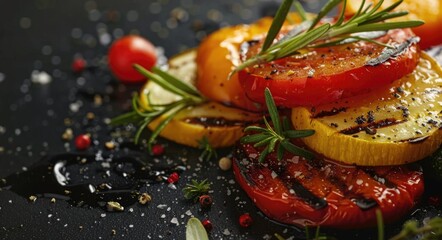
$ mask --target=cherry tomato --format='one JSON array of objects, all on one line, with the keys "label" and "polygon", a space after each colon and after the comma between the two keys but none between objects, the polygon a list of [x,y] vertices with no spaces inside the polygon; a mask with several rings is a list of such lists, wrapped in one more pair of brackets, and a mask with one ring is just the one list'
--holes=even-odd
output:
[{"label": "cherry tomato", "polygon": [[[359,42],[338,46],[305,50],[296,55],[274,61],[253,66],[239,72],[239,79],[246,94],[250,99],[259,103],[265,103],[264,94],[264,89],[268,87],[271,91],[277,105],[285,107],[306,106],[313,106],[334,101],[343,98],[367,92],[390,83],[412,72],[418,63],[419,57],[419,48],[416,43],[412,43],[400,54],[374,66],[367,65],[367,61],[380,55],[384,47],[374,43],[359,41]],[[392,45],[405,43],[415,35],[408,29],[403,30],[399,29],[391,31],[377,40]],[[256,54],[259,50],[262,41],[251,45],[243,56],[243,60]]]},{"label": "cherry tomato", "polygon": [[145,77],[139,73],[133,68],[133,64],[138,64],[147,69],[151,69],[156,63],[157,57],[153,44],[140,36],[130,35],[117,40],[113,43],[109,51],[108,56],[109,66],[114,75],[124,83],[137,83],[145,81]]},{"label": "cherry tomato", "polygon": [[312,161],[287,153],[282,160],[278,161],[274,153],[268,155],[264,164],[260,163],[258,157],[262,151],[246,143],[238,146],[234,153],[234,163],[233,168],[237,181],[261,211],[269,217],[283,223],[301,226],[320,226],[338,228],[359,228],[377,225],[376,214],[377,209],[381,210],[384,220],[388,223],[398,220],[415,206],[417,200],[423,193],[424,186],[422,170],[415,166],[375,167],[359,167],[351,165],[336,164],[329,160],[318,157]]}]

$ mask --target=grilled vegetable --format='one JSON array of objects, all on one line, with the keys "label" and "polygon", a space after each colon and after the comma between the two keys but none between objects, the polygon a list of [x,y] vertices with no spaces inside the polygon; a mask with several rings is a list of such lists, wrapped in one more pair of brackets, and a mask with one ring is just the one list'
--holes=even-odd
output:
[{"label": "grilled vegetable", "polygon": [[311,108],[300,107],[292,109],[292,123],[296,129],[312,129],[316,131],[315,135],[303,139],[307,146],[329,158],[350,164],[373,166],[403,164],[422,159],[436,151],[442,142],[442,133],[439,129],[442,125],[441,117],[442,105],[442,89],[440,85],[442,81],[442,71],[439,65],[430,57],[422,53],[420,62],[414,72],[394,82],[391,86],[385,87],[374,92]]},{"label": "grilled vegetable", "polygon": [[320,225],[325,227],[344,228],[360,228],[376,225],[376,210],[380,209],[386,222],[392,222],[399,219],[413,207],[423,192],[423,178],[421,170],[415,166],[381,167],[359,167],[340,164],[318,157],[312,161],[290,154],[286,154],[281,161],[278,161],[275,153],[270,154],[266,159],[266,164],[260,163],[258,159],[261,151],[248,144],[243,144],[238,146],[234,153],[233,169],[238,182],[261,211],[271,218],[283,223],[304,226],[313,226]]},{"label": "grilled vegetable", "polygon": [[[294,55],[270,62],[253,65],[239,72],[238,77],[243,88],[249,98],[259,103],[264,103],[264,89],[269,88],[273,95],[278,106],[288,107],[307,106],[315,106],[333,101],[367,92],[389,84],[399,78],[412,72],[417,64],[419,57],[419,52],[414,35],[409,29],[398,29],[389,31],[387,35],[377,38],[377,41],[398,47],[384,51],[385,47],[375,43],[362,41],[354,43],[336,46],[313,49],[305,49]],[[262,41],[249,44],[243,58],[243,62],[257,54],[262,45]],[[379,57],[382,56],[382,61],[372,61]]]},{"label": "grilled vegetable", "polygon": [[[159,135],[174,142],[193,147],[198,147],[200,140],[206,137],[212,147],[224,147],[233,145],[243,134],[243,128],[247,125],[260,121],[263,117],[257,114],[225,106],[215,102],[209,102],[180,111],[164,128]],[[197,51],[193,50],[184,53],[173,58],[169,62],[169,73],[190,84],[194,84],[196,75],[196,64],[195,59]],[[141,107],[150,108],[149,104],[159,105],[166,104],[179,100],[179,97],[165,90],[150,80],[141,91],[140,98]],[[149,124],[148,128],[152,130],[156,129],[159,125],[168,115],[164,114]]]},{"label": "grilled vegetable", "polygon": [[[243,42],[251,40],[266,33],[271,25],[272,18],[264,18],[250,25],[240,25],[223,28],[211,34],[202,42],[198,48],[197,60],[198,70],[198,75],[197,88],[203,95],[212,100],[226,104],[253,111],[263,110],[260,106],[250,100],[246,95],[240,85],[237,74],[235,74],[229,79],[229,73],[237,66],[241,63],[240,58],[240,46]],[[300,22],[301,20],[299,16],[295,14],[289,14],[289,19],[293,22]]]},{"label": "grilled vegetable", "polygon": [[[425,24],[413,29],[416,34],[422,38],[419,44],[423,49],[442,43],[442,34],[436,34],[441,28],[440,23],[442,19],[442,2],[439,0],[425,0],[421,1],[411,0],[405,0],[395,9],[398,11],[408,11],[409,14],[393,20],[394,21],[415,20],[419,19],[425,21]],[[349,16],[354,14],[358,9],[361,3],[361,0],[347,0],[347,7],[345,10],[345,14]],[[382,10],[386,6],[388,6],[397,0],[385,0],[385,3],[381,7]],[[381,0],[367,0],[366,4],[376,4]]]}]

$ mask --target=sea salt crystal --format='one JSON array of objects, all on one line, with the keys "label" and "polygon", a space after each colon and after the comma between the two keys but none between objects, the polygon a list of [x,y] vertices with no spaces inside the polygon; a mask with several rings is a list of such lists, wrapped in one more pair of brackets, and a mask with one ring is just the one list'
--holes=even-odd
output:
[{"label": "sea salt crystal", "polygon": [[157,208],[162,209],[166,209],[167,207],[167,205],[165,204],[164,204],[157,205]]},{"label": "sea salt crystal", "polygon": [[33,83],[45,85],[51,82],[52,80],[52,78],[47,72],[43,71],[39,72],[41,71],[33,70],[31,74],[31,80]]},{"label": "sea salt crystal", "polygon": [[225,228],[227,229],[224,229],[223,233],[224,235],[229,236],[231,234],[229,230],[230,229]]},{"label": "sea salt crystal", "polygon": [[172,218],[170,222],[173,224],[177,225],[178,227],[179,223],[179,222],[177,218],[175,217],[173,218]]}]

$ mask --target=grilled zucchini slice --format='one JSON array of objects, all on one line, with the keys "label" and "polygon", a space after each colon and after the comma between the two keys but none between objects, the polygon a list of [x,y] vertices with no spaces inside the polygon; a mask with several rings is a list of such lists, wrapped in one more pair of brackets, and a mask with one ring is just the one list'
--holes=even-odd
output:
[{"label": "grilled zucchini slice", "polygon": [[422,159],[436,151],[442,143],[442,133],[439,129],[442,125],[442,71],[440,66],[430,57],[423,52],[420,61],[414,72],[396,81],[390,86],[362,95],[349,98],[314,108],[299,107],[292,109],[291,121],[296,129],[313,129],[317,132],[312,136],[303,139],[307,146],[329,158],[346,163],[367,166],[396,165],[408,163]]}]

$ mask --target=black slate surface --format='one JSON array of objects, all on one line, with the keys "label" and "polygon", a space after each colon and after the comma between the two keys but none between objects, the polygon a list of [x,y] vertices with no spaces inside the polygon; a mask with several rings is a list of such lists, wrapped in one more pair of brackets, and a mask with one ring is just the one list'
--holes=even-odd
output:
[{"label": "black slate surface", "polygon": [[[153,200],[147,205],[133,204],[120,213],[108,212],[102,208],[61,200],[51,203],[50,198],[39,198],[34,202],[28,201],[28,196],[4,189],[0,191],[0,239],[184,239],[185,224],[190,215],[211,220],[215,228],[210,234],[211,239],[272,239],[274,233],[293,239],[301,239],[305,237],[304,229],[277,224],[264,217],[234,181],[232,172],[219,170],[216,159],[209,162],[197,160],[201,151],[187,148],[162,140],[158,141],[166,146],[166,154],[159,157],[150,156],[144,151],[125,151],[123,146],[128,138],[120,137],[134,130],[123,128],[116,132],[105,124],[108,119],[130,109],[130,95],[140,87],[119,85],[106,68],[105,57],[109,42],[123,34],[137,33],[151,40],[155,45],[163,47],[166,56],[170,56],[188,48],[195,47],[206,34],[224,25],[251,22],[263,15],[273,14],[278,5],[272,1],[244,0],[240,1],[166,0],[153,1],[79,0],[20,0],[16,1],[3,1],[0,5],[0,179],[19,173],[29,177],[29,185],[39,183],[30,173],[37,166],[66,153],[77,153],[72,141],[62,141],[61,136],[66,128],[71,128],[75,135],[87,132],[91,133],[94,141],[93,147],[82,153],[93,157],[100,153],[106,158],[131,155],[157,166],[189,165],[189,169],[182,173],[176,189],[170,188],[166,182],[143,184],[138,190],[145,191],[152,195]],[[208,178],[212,183],[214,203],[211,209],[202,211],[198,204],[184,200],[181,190],[190,179],[201,179]],[[324,230],[327,234],[343,239],[376,239],[376,229],[358,231],[346,231]],[[69,66],[76,55],[82,55],[88,62],[90,67],[82,74],[73,74]],[[422,207],[413,212],[413,217],[420,219],[437,214],[436,208],[428,205],[426,196]],[[31,82],[32,71],[44,71],[52,76],[52,82],[44,85]],[[254,224],[245,230],[238,225],[238,217],[247,211],[254,218]],[[120,150],[107,150],[103,144],[111,139],[121,143]],[[72,179],[81,183],[98,180],[101,175],[95,174],[89,179],[73,174]],[[401,223],[386,228],[388,236],[396,233]],[[78,163],[73,165],[73,173],[86,166]],[[85,164],[92,173],[101,166]],[[311,0],[308,9],[316,8],[321,4]],[[218,151],[219,156],[229,155],[230,149]],[[90,111],[96,116],[92,121],[85,118]],[[102,99],[101,105],[96,99]]]}]

